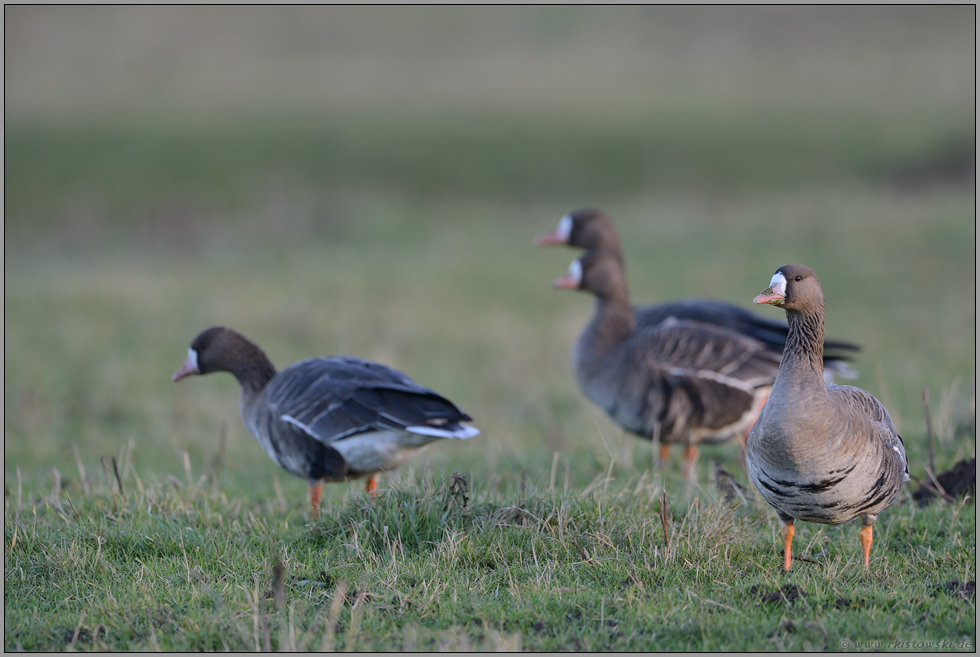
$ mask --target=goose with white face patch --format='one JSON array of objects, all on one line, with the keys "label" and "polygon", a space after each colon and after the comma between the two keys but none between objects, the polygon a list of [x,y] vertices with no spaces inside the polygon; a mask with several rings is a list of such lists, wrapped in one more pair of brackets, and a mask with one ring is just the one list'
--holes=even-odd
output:
[{"label": "goose with white face patch", "polygon": [[571,264],[566,275],[554,282],[555,287],[591,292],[596,298],[595,313],[575,344],[572,360],[575,377],[582,392],[628,431],[661,443],[660,460],[666,459],[669,444],[685,445],[685,473],[690,474],[700,444],[724,441],[748,431],[764,402],[778,370],[780,357],[757,340],[718,325],[695,320],[670,317],[653,325],[638,326],[629,298],[622,265],[611,251],[593,250]]},{"label": "goose with white face patch", "polygon": [[784,570],[789,570],[792,562],[791,549],[795,519],[824,524],[839,524],[860,516],[862,522],[860,533],[864,565],[868,568],[873,524],[879,513],[895,502],[908,475],[908,461],[903,443],[883,405],[867,391],[851,386],[826,385],[823,377],[824,295],[814,271],[802,265],[785,265],[775,272],[767,289],[755,298],[755,303],[772,305],[785,309],[789,328],[786,348],[768,401],[748,436],[746,457],[750,478],[767,502],[774,507],[783,526]]},{"label": "goose with white face patch", "polygon": [[[732,330],[759,341],[765,348],[778,354],[782,353],[788,329],[785,323],[764,318],[744,308],[722,301],[698,298],[687,298],[663,304],[633,308],[637,327],[655,326],[671,318],[703,322]],[[607,215],[600,210],[590,208],[563,215],[555,230],[536,239],[535,243],[540,246],[561,245],[583,249],[587,252],[604,251],[611,254],[624,266],[624,260],[616,228]],[[846,357],[838,352],[860,350],[856,344],[840,341],[830,341],[825,344],[825,363],[828,380],[834,375],[853,379],[857,374],[845,363]]]},{"label": "goose with white face patch", "polygon": [[449,400],[417,384],[401,372],[383,365],[348,356],[313,358],[296,363],[278,373],[266,354],[256,345],[231,329],[216,326],[199,334],[190,346],[187,361],[172,377],[175,382],[187,376],[223,371],[233,374],[241,387],[240,412],[244,425],[271,458],[288,472],[308,480],[313,514],[318,517],[322,482],[368,477],[366,488],[372,495],[377,488],[376,475],[404,463],[438,439],[467,439],[480,434],[478,429],[460,423],[472,420]]},{"label": "goose with white face patch", "polygon": [[[721,301],[698,298],[688,298],[666,303],[642,307],[631,307],[635,331],[654,330],[670,321],[695,322],[737,333],[778,357],[782,354],[788,330],[785,323],[764,318],[741,307]],[[537,238],[536,245],[562,245],[585,249],[585,255],[600,251],[609,254],[623,271],[624,261],[616,228],[604,212],[592,208],[575,211],[562,217],[554,231]],[[840,352],[860,350],[857,345],[841,341],[825,342],[825,375],[829,383],[835,375],[853,379],[857,373],[846,363],[847,357]],[[667,443],[662,443],[659,460],[664,461],[668,455]],[[620,274],[625,281],[625,270]]]}]

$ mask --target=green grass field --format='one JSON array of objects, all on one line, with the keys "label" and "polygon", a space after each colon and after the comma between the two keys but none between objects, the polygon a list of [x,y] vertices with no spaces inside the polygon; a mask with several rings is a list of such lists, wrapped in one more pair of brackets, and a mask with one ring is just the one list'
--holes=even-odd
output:
[{"label": "green grass field", "polygon": [[[778,266],[797,261],[815,268],[827,296],[827,335],[861,344],[855,383],[883,400],[905,441],[913,474],[923,480],[929,452],[922,392],[929,390],[936,470],[976,455],[975,7],[751,12],[670,9],[359,10],[242,11],[229,23],[219,9],[6,8],[4,299],[4,649],[9,650],[903,650],[976,650],[976,512],[973,497],[919,507],[911,498],[915,483],[877,521],[869,571],[861,566],[857,526],[797,525],[793,571],[782,573],[778,521],[749,484],[735,443],[703,448],[693,482],[680,478],[680,453],[657,469],[650,444],[625,433],[575,390],[568,355],[593,306],[587,296],[550,289],[576,252],[531,246],[566,211],[597,204],[617,222],[636,304],[700,295],[748,305]],[[395,366],[470,412],[483,434],[465,443],[437,443],[409,465],[381,477],[382,494],[368,499],[360,483],[326,485],[323,517],[310,520],[305,484],[276,467],[240,424],[236,382],[225,374],[170,383],[196,333],[216,323],[231,326],[262,346],[279,368],[314,355],[349,354]],[[714,478],[718,463],[748,490],[745,499],[727,499]]]}]

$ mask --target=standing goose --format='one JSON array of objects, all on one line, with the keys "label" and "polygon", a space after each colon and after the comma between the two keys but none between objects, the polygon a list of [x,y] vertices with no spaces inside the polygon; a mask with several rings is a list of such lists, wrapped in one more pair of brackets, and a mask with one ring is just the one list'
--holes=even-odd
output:
[{"label": "standing goose", "polygon": [[689,474],[697,453],[697,445],[703,442],[719,442],[748,431],[765,400],[779,367],[779,355],[765,348],[759,341],[719,326],[695,320],[672,318],[651,326],[638,327],[630,303],[622,265],[615,255],[606,251],[592,251],[572,263],[566,275],[554,282],[555,287],[588,291],[596,297],[595,314],[578,339],[573,352],[573,368],[580,390],[628,431],[661,443],[660,460],[666,459],[669,444],[685,444],[685,474]]},{"label": "standing goose", "polygon": [[383,365],[348,356],[313,358],[298,362],[278,373],[262,349],[231,329],[216,326],[200,333],[190,345],[187,361],[172,377],[175,382],[189,375],[225,371],[235,376],[241,388],[240,411],[244,425],[274,461],[293,475],[307,479],[314,518],[318,517],[322,481],[340,481],[367,476],[366,490],[373,494],[377,488],[376,475],[404,463],[428,444],[440,438],[468,439],[480,433],[477,429],[460,423],[472,419],[448,400],[410,380],[405,374]]},{"label": "standing goose", "polygon": [[795,519],[825,524],[839,524],[860,516],[862,520],[860,535],[865,568],[868,568],[873,524],[878,514],[897,499],[903,482],[908,480],[908,462],[903,443],[883,405],[867,391],[851,386],[825,385],[823,376],[824,296],[814,271],[802,265],[786,265],[776,271],[767,290],[753,300],[758,304],[770,304],[785,309],[789,328],[787,344],[770,397],[747,439],[747,465],[751,479],[767,502],[774,507],[783,526],[784,570],[791,568],[791,548]]},{"label": "standing goose", "polygon": [[[658,305],[634,308],[636,326],[643,327],[657,325],[671,318],[709,323],[735,331],[758,340],[767,349],[781,355],[786,340],[787,326],[781,322],[765,319],[741,307],[720,301],[695,298],[689,298]],[[611,253],[622,265],[624,261],[617,232],[612,222],[605,213],[596,209],[582,209],[562,217],[554,231],[536,239],[536,244],[541,245],[561,244],[590,251],[601,250]],[[843,360],[843,356],[830,354],[825,359],[829,377],[834,374],[850,378],[856,375]],[[839,351],[857,351],[859,347],[848,342],[835,341],[826,344],[825,349]]]}]

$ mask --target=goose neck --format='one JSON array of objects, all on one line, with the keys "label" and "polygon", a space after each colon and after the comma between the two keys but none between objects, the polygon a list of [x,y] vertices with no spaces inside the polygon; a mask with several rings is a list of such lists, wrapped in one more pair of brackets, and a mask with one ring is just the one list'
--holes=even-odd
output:
[{"label": "goose neck", "polygon": [[600,354],[608,351],[628,338],[635,328],[635,319],[633,311],[629,303],[617,298],[599,297],[596,301],[595,311],[592,319],[583,337],[591,344],[593,353]]},{"label": "goose neck", "polygon": [[807,311],[787,310],[788,333],[783,355],[783,362],[789,364],[801,363],[819,375],[822,381],[823,372],[824,320],[822,309],[815,311]]},{"label": "goose neck", "polygon": [[276,375],[276,369],[266,355],[261,349],[255,348],[254,350],[250,349],[242,353],[229,367],[229,371],[234,375],[240,386],[244,397],[253,397],[263,390],[268,383]]}]

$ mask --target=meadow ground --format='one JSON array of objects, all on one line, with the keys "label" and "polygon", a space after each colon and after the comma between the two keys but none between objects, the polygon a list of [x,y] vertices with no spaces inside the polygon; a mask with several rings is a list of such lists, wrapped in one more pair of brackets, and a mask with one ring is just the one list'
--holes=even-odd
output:
[{"label": "meadow ground", "polygon": [[[225,26],[216,9],[196,20],[204,27],[166,51],[167,38],[125,40],[149,25],[165,36],[185,24],[188,12],[7,9],[4,226],[4,649],[261,650],[976,650],[976,506],[972,497],[918,506],[912,482],[875,525],[875,542],[867,572],[860,564],[857,525],[799,525],[795,564],[782,572],[777,518],[750,487],[736,443],[704,448],[692,482],[679,477],[679,453],[664,467],[652,466],[653,448],[621,430],[580,396],[571,377],[569,351],[591,311],[591,300],[550,287],[576,253],[535,249],[531,242],[568,211],[595,204],[610,213],[623,239],[631,294],[638,304],[698,295],[748,305],[787,262],[802,262],[816,269],[827,298],[827,335],[860,343],[855,383],[882,399],[906,442],[911,472],[923,480],[929,456],[923,391],[928,389],[938,472],[975,453],[976,257],[973,23],[964,28],[957,8],[852,14],[816,11],[801,23],[792,14],[711,16],[668,10],[666,13],[520,10],[497,14],[488,25],[463,12],[373,12],[344,9],[319,24],[317,12],[247,13]],[[376,499],[366,496],[360,483],[326,486],[324,516],[311,521],[304,483],[274,466],[237,419],[237,385],[227,374],[170,383],[192,338],[205,327],[224,323],[259,343],[279,367],[312,356],[345,353],[381,361],[448,396],[472,416],[483,434],[465,443],[440,442],[402,469],[384,476]],[[277,47],[256,54],[238,39],[260,25]],[[716,478],[719,465],[745,488],[729,497]],[[164,57],[133,58],[127,48],[163,48]]]}]

